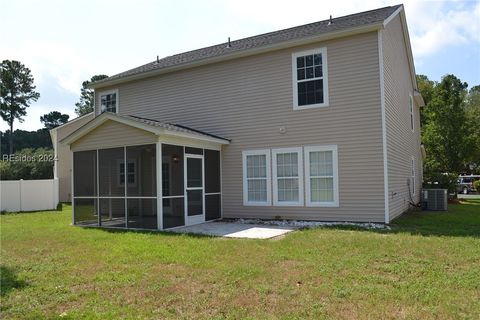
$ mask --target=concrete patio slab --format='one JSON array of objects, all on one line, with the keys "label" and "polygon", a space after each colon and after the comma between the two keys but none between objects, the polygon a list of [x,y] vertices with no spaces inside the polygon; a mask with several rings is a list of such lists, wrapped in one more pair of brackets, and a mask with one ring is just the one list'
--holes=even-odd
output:
[{"label": "concrete patio slab", "polygon": [[177,228],[165,231],[168,231],[178,233],[188,233],[199,234],[232,238],[268,239],[283,235],[297,229],[294,227],[284,227],[255,224],[246,224],[231,222],[209,222],[196,225]]}]

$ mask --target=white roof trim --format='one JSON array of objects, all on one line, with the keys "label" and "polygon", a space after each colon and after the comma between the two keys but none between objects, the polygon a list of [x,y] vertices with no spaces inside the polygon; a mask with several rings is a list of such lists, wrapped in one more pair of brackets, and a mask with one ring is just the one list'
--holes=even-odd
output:
[{"label": "white roof trim", "polygon": [[90,112],[81,116],[79,116],[65,123],[50,130],[50,132],[55,131],[60,128],[67,126],[81,119],[85,118],[89,116],[93,116],[94,114],[93,115],[94,111]]},{"label": "white roof trim", "polygon": [[414,63],[412,50],[411,45],[407,24],[404,7],[402,4],[401,6],[386,19],[384,20],[383,25],[384,29],[388,24],[390,22],[398,15],[400,15],[401,23],[402,26],[404,39],[406,47],[407,55],[411,77],[411,80],[413,84],[414,90],[418,90],[416,78],[416,73]]},{"label": "white roof trim", "polygon": [[120,123],[146,131],[156,135],[160,135],[173,136],[196,140],[205,141],[220,144],[229,144],[229,141],[225,139],[217,138],[199,134],[193,134],[186,132],[179,132],[142,123],[138,121],[120,116],[116,114],[105,112],[84,125],[60,141],[62,143],[69,145],[81,138],[107,121],[114,121]]}]

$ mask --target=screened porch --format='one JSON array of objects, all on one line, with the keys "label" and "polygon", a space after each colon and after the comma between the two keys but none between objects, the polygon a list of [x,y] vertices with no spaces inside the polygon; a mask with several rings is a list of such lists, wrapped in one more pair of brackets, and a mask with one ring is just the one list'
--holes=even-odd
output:
[{"label": "screened porch", "polygon": [[165,229],[210,221],[221,217],[220,151],[172,144],[157,143],[73,152],[73,224],[81,226],[88,226],[136,229]]}]

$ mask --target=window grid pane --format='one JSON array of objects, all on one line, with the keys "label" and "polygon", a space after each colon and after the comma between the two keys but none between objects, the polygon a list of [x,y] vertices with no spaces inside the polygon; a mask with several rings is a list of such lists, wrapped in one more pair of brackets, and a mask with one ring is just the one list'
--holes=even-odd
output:
[{"label": "window grid pane", "polygon": [[331,151],[319,151],[315,152],[310,152],[310,175],[318,177],[319,176],[333,176],[333,157]]},{"label": "window grid pane", "polygon": [[247,156],[247,178],[266,178],[266,156],[264,155],[251,155]]},{"label": "window grid pane", "polygon": [[333,177],[331,178],[310,178],[311,184],[311,202],[333,202]]},{"label": "window grid pane", "polygon": [[113,93],[111,94],[102,95],[101,98],[101,102],[102,110],[108,111],[111,112],[116,112],[116,93]]},{"label": "window grid pane", "polygon": [[266,202],[267,200],[267,183],[266,179],[249,179],[247,183],[248,183],[248,201],[261,202]]},{"label": "window grid pane", "polygon": [[277,180],[278,190],[278,201],[298,202],[299,200],[299,179],[297,178],[280,178]]}]

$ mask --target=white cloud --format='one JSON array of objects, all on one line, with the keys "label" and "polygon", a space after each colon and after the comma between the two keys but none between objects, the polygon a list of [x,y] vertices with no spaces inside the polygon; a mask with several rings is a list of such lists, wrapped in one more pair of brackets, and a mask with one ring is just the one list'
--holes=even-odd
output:
[{"label": "white cloud", "polygon": [[[93,74],[94,66],[89,63],[82,54],[67,45],[59,43],[33,40],[19,43],[15,46],[1,48],[0,53],[0,60],[7,59],[20,61],[31,70],[37,90],[41,95],[39,101],[31,104],[27,111],[24,123],[14,122],[14,129],[33,130],[43,127],[39,120],[40,116],[54,110],[69,114],[71,119],[76,116],[73,111],[75,101],[71,97],[79,97],[80,91],[81,83]],[[0,121],[0,130],[5,130],[9,127],[4,121]]]},{"label": "white cloud", "polygon": [[473,7],[464,5],[460,3],[455,3],[444,1],[440,2],[415,2],[414,1],[406,3],[407,18],[411,35],[411,39],[414,56],[417,58],[423,58],[436,53],[448,47],[471,43],[480,43],[480,2],[477,2]]},{"label": "white cloud", "polygon": [[55,80],[55,86],[72,93],[78,94],[81,84],[93,71],[93,66],[75,49],[67,45],[53,42],[37,41],[30,41],[21,43],[17,46],[8,48],[2,48],[1,59],[14,59],[19,60],[31,70],[37,85],[42,85],[44,80],[48,79],[48,81]]},{"label": "white cloud", "polygon": [[386,6],[387,1],[383,0],[368,1],[356,0],[319,1],[317,0],[293,1],[267,0],[245,0],[241,1],[231,0],[225,0],[225,8],[232,14],[252,19],[259,23],[267,24],[273,27],[272,30],[290,27],[317,21],[328,19],[330,15],[336,17]]}]

